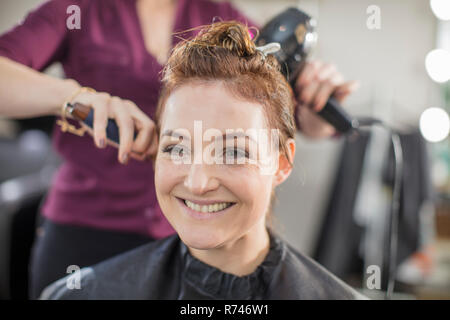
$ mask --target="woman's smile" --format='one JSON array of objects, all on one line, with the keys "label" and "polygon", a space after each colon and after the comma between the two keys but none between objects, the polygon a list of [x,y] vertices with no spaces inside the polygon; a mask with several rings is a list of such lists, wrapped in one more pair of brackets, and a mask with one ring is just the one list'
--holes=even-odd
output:
[{"label": "woman's smile", "polygon": [[195,219],[200,219],[200,220],[217,218],[229,212],[235,206],[236,202],[214,201],[205,201],[191,200],[175,197],[181,208],[186,214]]}]

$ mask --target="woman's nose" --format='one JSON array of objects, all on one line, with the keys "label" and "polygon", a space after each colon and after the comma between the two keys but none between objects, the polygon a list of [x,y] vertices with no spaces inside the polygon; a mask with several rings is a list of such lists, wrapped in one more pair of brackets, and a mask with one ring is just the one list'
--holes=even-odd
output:
[{"label": "woman's nose", "polygon": [[184,182],[185,187],[189,189],[192,194],[200,195],[212,190],[218,189],[219,184],[218,180],[213,176],[211,171],[213,169],[211,165],[203,164],[192,164],[190,168],[187,176]]}]

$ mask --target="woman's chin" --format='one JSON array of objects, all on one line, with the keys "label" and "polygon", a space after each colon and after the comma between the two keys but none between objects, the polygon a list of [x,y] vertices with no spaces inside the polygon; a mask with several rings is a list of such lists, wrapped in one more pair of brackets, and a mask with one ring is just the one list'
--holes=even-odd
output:
[{"label": "woman's chin", "polygon": [[180,238],[186,246],[196,249],[201,250],[206,250],[216,248],[223,242],[218,239],[217,235],[211,234],[204,234],[192,232],[187,232],[185,233],[181,232],[177,232]]}]

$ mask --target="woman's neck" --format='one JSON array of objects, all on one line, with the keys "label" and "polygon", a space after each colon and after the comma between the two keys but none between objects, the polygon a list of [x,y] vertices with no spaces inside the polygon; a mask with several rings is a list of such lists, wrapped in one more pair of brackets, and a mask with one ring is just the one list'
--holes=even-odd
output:
[{"label": "woman's neck", "polygon": [[138,2],[139,3],[147,8],[163,7],[172,5],[178,1],[176,0],[137,0]]},{"label": "woman's neck", "polygon": [[257,225],[243,236],[236,240],[230,243],[228,243],[218,248],[205,250],[189,248],[190,253],[199,260],[207,264],[217,268],[224,272],[240,276],[251,274],[264,260],[269,251],[270,245],[270,240],[268,232],[265,225]]}]

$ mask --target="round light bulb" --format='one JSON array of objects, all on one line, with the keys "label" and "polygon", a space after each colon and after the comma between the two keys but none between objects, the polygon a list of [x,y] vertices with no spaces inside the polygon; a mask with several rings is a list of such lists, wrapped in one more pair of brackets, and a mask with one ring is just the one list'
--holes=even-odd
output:
[{"label": "round light bulb", "polygon": [[435,81],[441,83],[448,81],[450,78],[450,54],[447,50],[441,49],[435,49],[428,53],[425,60],[425,66],[428,73],[431,78]]},{"label": "round light bulb", "polygon": [[425,110],[421,115],[419,124],[421,133],[426,140],[432,142],[438,142],[446,139],[449,133],[450,129],[450,119],[446,111],[440,108],[433,107]]},{"label": "round light bulb", "polygon": [[430,0],[430,6],[433,12],[439,20],[450,20],[450,1],[448,0]]}]

